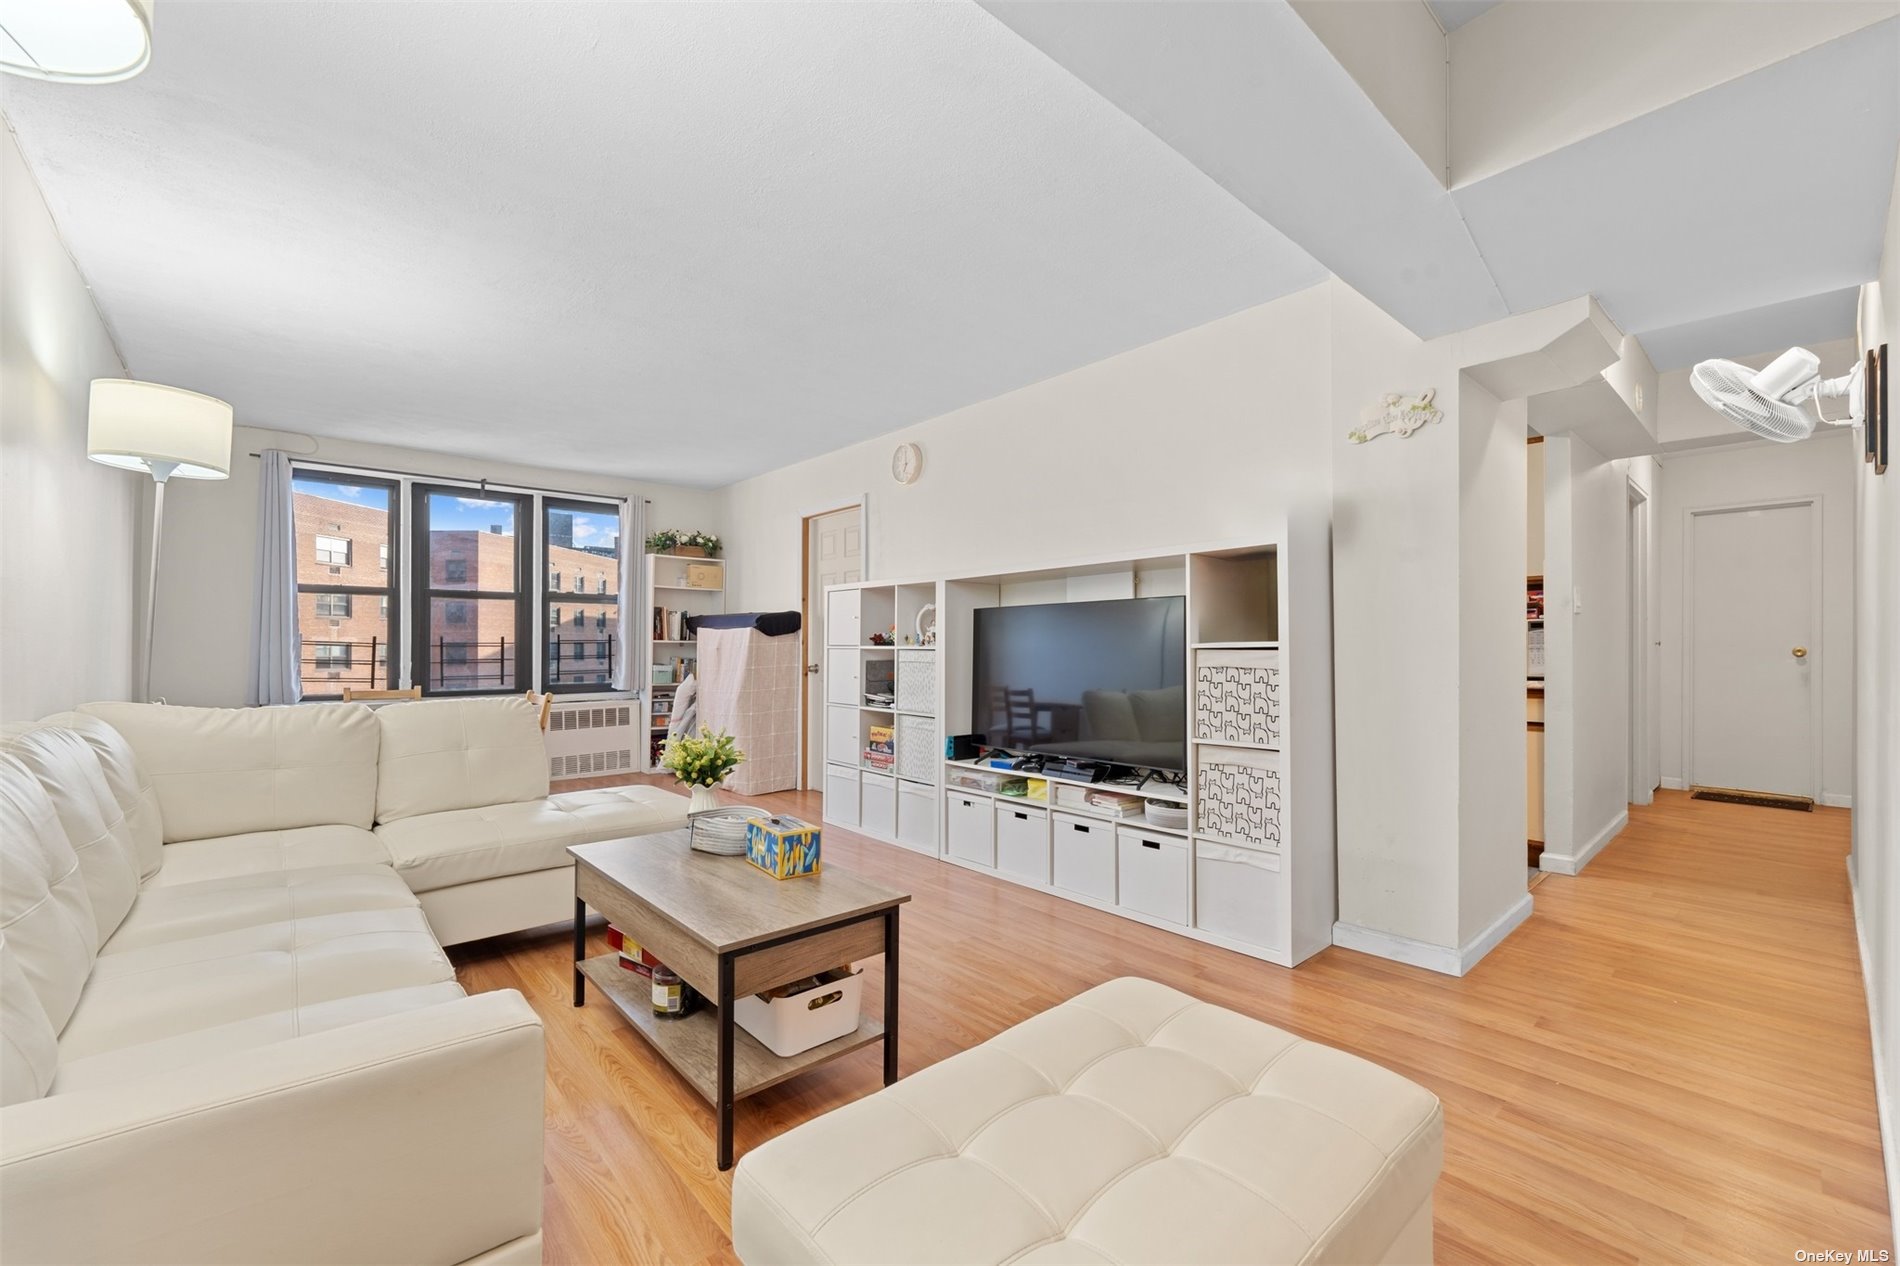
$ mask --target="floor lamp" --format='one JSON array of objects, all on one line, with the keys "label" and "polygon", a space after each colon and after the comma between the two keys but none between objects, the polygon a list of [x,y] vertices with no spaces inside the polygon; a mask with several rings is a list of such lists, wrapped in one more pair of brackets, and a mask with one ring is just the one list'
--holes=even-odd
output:
[{"label": "floor lamp", "polygon": [[118,379],[97,379],[90,383],[88,457],[103,464],[149,473],[155,482],[147,581],[142,619],[141,650],[143,671],[138,694],[151,698],[155,607],[167,482],[172,478],[223,479],[229,476],[233,413],[229,403],[194,392],[158,384]]}]

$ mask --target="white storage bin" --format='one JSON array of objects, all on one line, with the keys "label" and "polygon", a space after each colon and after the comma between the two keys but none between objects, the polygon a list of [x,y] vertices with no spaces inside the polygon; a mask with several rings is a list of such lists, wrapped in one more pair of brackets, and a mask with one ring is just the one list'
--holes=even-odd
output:
[{"label": "white storage bin", "polygon": [[863,704],[860,653],[856,648],[844,649],[833,648],[826,651],[826,699],[829,704],[857,707]]},{"label": "white storage bin", "polygon": [[1197,751],[1197,795],[1194,833],[1241,845],[1278,850],[1281,845],[1282,801],[1278,753],[1253,749],[1203,746]]},{"label": "white storage bin", "polygon": [[998,799],[994,804],[996,859],[996,869],[1043,884],[1050,883],[1050,851],[1048,814],[1045,809],[1032,807],[1006,799]]},{"label": "white storage bin", "polygon": [[831,763],[857,765],[861,758],[861,743],[858,708],[852,706],[828,705],[826,709],[826,745],[823,758]]},{"label": "white storage bin", "polygon": [[801,992],[767,1000],[753,993],[734,1000],[734,1021],[781,1058],[792,1056],[855,1032],[860,1022],[862,995],[862,971],[854,968],[850,975],[838,980],[821,983]]},{"label": "white storage bin", "polygon": [[935,714],[936,709],[936,652],[916,649],[900,650],[896,654],[895,706],[900,710]]},{"label": "white storage bin", "polygon": [[1202,650],[1195,653],[1195,735],[1199,740],[1278,748],[1280,743],[1282,699],[1278,650]]},{"label": "white storage bin", "polygon": [[945,798],[945,836],[946,852],[957,859],[993,868],[995,863],[992,803],[988,797],[951,791]]},{"label": "white storage bin", "polygon": [[828,646],[855,647],[861,643],[861,593],[857,589],[829,591],[826,598],[826,618],[825,641]]},{"label": "white storage bin", "polygon": [[898,715],[895,721],[896,758],[895,766],[898,776],[915,782],[934,783],[942,763],[941,746],[935,720],[929,717]]},{"label": "white storage bin", "polygon": [[897,839],[899,843],[934,856],[937,852],[937,826],[939,798],[934,788],[907,782],[900,781],[898,785],[897,804]]},{"label": "white storage bin", "polygon": [[825,771],[825,797],[823,807],[823,816],[825,821],[848,827],[857,827],[860,820],[859,793],[859,770],[828,764]]},{"label": "white storage bin", "polygon": [[887,839],[895,838],[897,813],[896,780],[891,776],[868,771],[860,771],[860,816],[859,829],[868,834]]},{"label": "white storage bin", "polygon": [[1202,840],[1196,843],[1195,886],[1195,926],[1205,932],[1284,953],[1288,948],[1285,877],[1278,854]]},{"label": "white storage bin", "polygon": [[1117,832],[1118,874],[1118,904],[1123,908],[1183,926],[1188,922],[1189,851],[1187,840],[1123,826]]},{"label": "white storage bin", "polygon": [[1051,834],[1052,883],[1057,887],[1104,902],[1116,901],[1116,877],[1117,863],[1113,824],[1108,821],[1057,813],[1052,815]]}]

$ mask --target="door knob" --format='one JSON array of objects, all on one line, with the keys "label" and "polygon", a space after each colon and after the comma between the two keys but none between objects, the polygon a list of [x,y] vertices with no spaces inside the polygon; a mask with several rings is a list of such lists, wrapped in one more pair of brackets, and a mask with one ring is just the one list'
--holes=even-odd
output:
[{"label": "door knob", "polygon": [[1805,659],[1808,654],[1807,648],[1802,646],[1798,646],[1792,649],[1792,655],[1798,659]]},{"label": "door knob", "polygon": [[820,664],[814,663],[807,666],[806,671],[809,675],[817,675],[821,670]]}]

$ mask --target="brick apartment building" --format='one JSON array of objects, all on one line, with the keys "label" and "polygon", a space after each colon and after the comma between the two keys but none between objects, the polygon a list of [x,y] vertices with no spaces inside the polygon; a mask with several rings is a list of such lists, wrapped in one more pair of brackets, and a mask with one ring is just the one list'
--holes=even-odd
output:
[{"label": "brick apartment building", "polygon": [[[378,687],[388,684],[392,610],[399,599],[391,580],[390,514],[382,507],[298,490],[294,495],[302,675],[306,697],[339,697],[345,686]],[[495,530],[440,530],[429,533],[429,627],[410,631],[411,641],[426,639],[427,678],[411,673],[427,692],[527,689],[516,677],[517,605],[533,603],[535,594],[516,584],[517,539],[496,526]],[[617,611],[619,573],[613,547],[577,548],[573,543],[571,516],[556,510],[549,515],[543,677],[547,684],[607,686],[621,653]]]}]

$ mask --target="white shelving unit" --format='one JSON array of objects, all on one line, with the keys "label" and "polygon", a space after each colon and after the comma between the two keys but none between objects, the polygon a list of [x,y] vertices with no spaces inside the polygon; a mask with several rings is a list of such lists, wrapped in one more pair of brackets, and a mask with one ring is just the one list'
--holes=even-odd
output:
[{"label": "white shelving unit", "polygon": [[[825,821],[1105,911],[1290,967],[1330,944],[1336,912],[1329,537],[1324,521],[1288,519],[1270,539],[1077,562],[1030,571],[836,587],[828,591]],[[1088,784],[947,759],[942,736],[982,730],[971,714],[973,613],[990,606],[1177,595],[1185,599],[1188,637],[1182,672],[1187,758],[1185,785],[1105,786],[1187,810],[1184,827],[1118,817],[1080,800]],[[862,694],[882,677],[874,661],[907,653],[932,669],[932,706],[916,712],[867,704]],[[920,723],[910,750],[931,743],[930,769],[910,765],[908,776],[865,767],[863,751],[873,726],[892,728],[912,717]],[[918,607],[935,602],[939,638],[929,650],[901,645]],[[896,625],[899,646],[871,646],[863,638]],[[1004,779],[1025,780],[1028,795],[1003,794]],[[894,755],[901,761],[908,745],[899,730]]]},{"label": "white shelving unit", "polygon": [[[668,634],[674,633],[672,622],[678,615],[697,616],[725,612],[725,563],[724,559],[665,554],[646,554],[646,612],[642,650],[649,689],[644,769],[657,772],[657,745],[666,733],[677,685],[697,662],[697,640],[687,635],[661,637],[655,635],[660,610],[668,613]],[[717,585],[689,584],[689,579],[717,579]]]},{"label": "white shelving unit", "polygon": [[[825,793],[826,819],[873,837],[934,855],[937,851],[942,730],[939,723],[941,698],[937,647],[916,642],[918,614],[938,600],[936,582],[896,584],[857,583],[827,590]],[[888,743],[887,763],[876,756]]]}]

